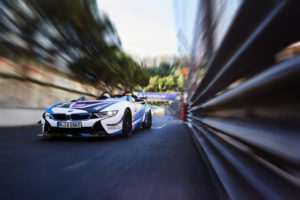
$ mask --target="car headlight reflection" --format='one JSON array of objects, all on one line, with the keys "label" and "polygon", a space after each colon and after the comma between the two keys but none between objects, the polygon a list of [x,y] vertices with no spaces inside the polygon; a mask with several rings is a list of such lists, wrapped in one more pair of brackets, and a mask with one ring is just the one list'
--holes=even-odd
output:
[{"label": "car headlight reflection", "polygon": [[118,111],[114,110],[115,111],[103,111],[101,112],[95,113],[93,114],[99,118],[106,118],[111,117],[116,115]]}]

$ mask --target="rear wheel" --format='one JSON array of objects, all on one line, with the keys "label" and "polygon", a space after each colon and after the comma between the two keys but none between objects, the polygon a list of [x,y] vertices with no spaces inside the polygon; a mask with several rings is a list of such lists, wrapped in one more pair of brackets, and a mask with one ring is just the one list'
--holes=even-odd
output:
[{"label": "rear wheel", "polygon": [[152,125],[152,118],[151,111],[149,111],[147,119],[142,123],[143,128],[146,129],[150,129]]},{"label": "rear wheel", "polygon": [[129,137],[132,133],[132,119],[131,112],[127,109],[126,109],[124,114],[123,121],[122,133],[124,136]]}]

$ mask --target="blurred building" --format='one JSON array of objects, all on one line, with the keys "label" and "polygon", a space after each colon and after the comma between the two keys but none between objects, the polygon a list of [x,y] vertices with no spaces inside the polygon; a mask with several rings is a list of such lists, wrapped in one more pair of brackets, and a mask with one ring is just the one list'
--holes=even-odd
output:
[{"label": "blurred building", "polygon": [[190,57],[190,64],[188,89],[190,92],[195,90],[200,81],[205,70],[208,59],[212,57],[219,47],[239,8],[241,6],[242,0],[194,0],[190,1],[178,0],[174,0],[175,19],[178,39],[178,53],[182,56]]},{"label": "blurred building", "polygon": [[174,10],[174,14],[177,38],[177,43],[178,53],[181,57],[185,57],[190,55],[191,51],[191,46],[193,42],[194,31],[195,21],[196,21],[197,7],[199,3],[199,0],[188,0],[190,1],[182,0],[173,0]]},{"label": "blurred building", "polygon": [[160,55],[162,56],[150,57],[145,57],[141,59],[141,66],[146,67],[144,68],[159,67],[160,63],[163,62],[169,63],[171,64],[175,62],[178,58],[174,55]]},{"label": "blurred building", "polygon": [[141,66],[146,67],[144,68],[154,67],[158,67],[158,65],[159,59],[156,57],[145,57],[143,58],[142,58],[141,62]]},{"label": "blurred building", "polygon": [[172,64],[177,60],[178,60],[178,56],[172,55],[162,55],[160,61],[161,62],[166,62]]},{"label": "blurred building", "polygon": [[197,63],[201,59],[209,54],[211,55],[219,46],[229,27],[242,2],[242,0],[193,0],[189,1],[181,0],[174,0],[174,4],[175,22],[177,31],[178,47],[178,51],[179,55],[183,56],[187,56],[192,55],[197,58]]},{"label": "blurred building", "polygon": [[218,49],[226,33],[242,2],[242,0],[200,0],[198,4],[195,24],[194,31],[195,33],[193,37],[192,54],[196,65],[200,65],[206,62],[208,58],[212,56],[214,52]]}]

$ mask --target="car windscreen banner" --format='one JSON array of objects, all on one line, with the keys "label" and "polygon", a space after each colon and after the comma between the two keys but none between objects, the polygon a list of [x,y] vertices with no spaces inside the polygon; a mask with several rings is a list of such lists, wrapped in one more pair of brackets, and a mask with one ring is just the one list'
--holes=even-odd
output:
[{"label": "car windscreen banner", "polygon": [[140,92],[136,95],[139,97],[147,97],[147,100],[153,101],[157,100],[155,101],[171,101],[176,99],[177,93],[162,93],[146,92]]}]

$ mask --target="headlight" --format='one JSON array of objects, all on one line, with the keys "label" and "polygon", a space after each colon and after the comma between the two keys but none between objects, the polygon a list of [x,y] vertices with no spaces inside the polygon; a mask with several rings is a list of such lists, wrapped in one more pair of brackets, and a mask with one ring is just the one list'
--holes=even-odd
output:
[{"label": "headlight", "polygon": [[98,117],[98,118],[111,117],[116,115],[118,111],[114,110],[115,111],[103,111],[98,113],[94,113],[94,115]]},{"label": "headlight", "polygon": [[51,115],[50,113],[46,112],[45,113],[45,117],[46,119],[50,119]]}]

